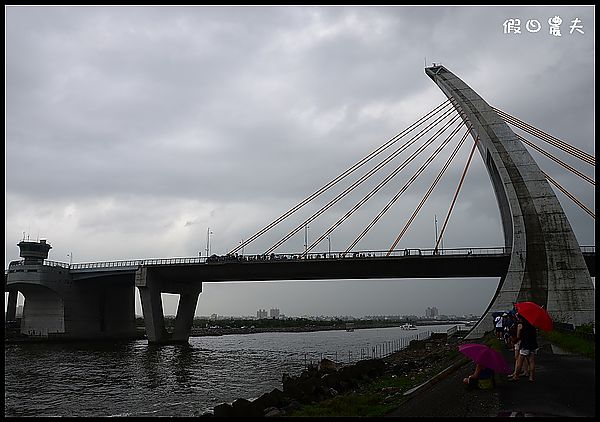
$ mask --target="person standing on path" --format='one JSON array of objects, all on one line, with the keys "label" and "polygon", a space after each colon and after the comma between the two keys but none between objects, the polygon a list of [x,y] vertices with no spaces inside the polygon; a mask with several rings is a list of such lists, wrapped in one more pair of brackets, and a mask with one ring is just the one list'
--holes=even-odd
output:
[{"label": "person standing on path", "polygon": [[524,361],[527,361],[529,375],[528,375],[530,383],[534,381],[535,365],[535,354],[538,348],[536,328],[532,325],[521,315],[517,314],[519,321],[517,332],[517,341],[520,342],[519,347],[519,355],[516,364],[515,372],[509,376],[509,381],[518,381]]},{"label": "person standing on path", "polygon": [[[511,321],[509,329],[510,343],[511,348],[514,352],[514,357],[515,361],[514,368],[515,373],[517,369],[517,364],[519,357],[520,353],[520,340],[517,339],[517,334],[520,327],[522,330],[522,325],[520,320],[517,316],[516,312],[512,313],[511,311],[509,318]],[[523,361],[522,371],[520,375],[528,376],[528,366],[527,359]]]}]

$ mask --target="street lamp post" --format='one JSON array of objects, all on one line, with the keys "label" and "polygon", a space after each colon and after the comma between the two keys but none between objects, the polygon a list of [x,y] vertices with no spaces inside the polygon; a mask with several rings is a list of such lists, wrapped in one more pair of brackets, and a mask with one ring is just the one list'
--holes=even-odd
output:
[{"label": "street lamp post", "polygon": [[308,242],[308,228],[310,227],[305,224],[305,245],[304,243],[305,251],[305,256],[307,252]]},{"label": "street lamp post", "polygon": [[73,257],[72,252],[71,252],[66,255],[70,258],[70,262],[69,265],[72,265],[72,261]]},{"label": "street lamp post", "polygon": [[[435,240],[434,253],[439,253],[437,246],[438,240],[437,221],[437,217],[434,213],[435,223]],[[443,251],[443,238],[441,238],[440,241],[440,250]]]},{"label": "street lamp post", "polygon": [[244,248],[243,244],[244,240],[243,239],[240,241],[240,245],[242,245],[241,254],[243,257],[244,253]]},{"label": "street lamp post", "polygon": [[206,255],[208,259],[210,252],[210,235],[214,233],[211,230],[210,232],[210,228],[207,228],[207,234],[206,251]]},{"label": "street lamp post", "polygon": [[434,247],[433,254],[435,255],[437,252],[437,242],[438,238],[437,225],[437,216],[438,215],[434,214],[435,236]]},{"label": "street lamp post", "polygon": [[331,242],[330,235],[327,236],[328,242],[328,256],[332,255],[331,254]]}]

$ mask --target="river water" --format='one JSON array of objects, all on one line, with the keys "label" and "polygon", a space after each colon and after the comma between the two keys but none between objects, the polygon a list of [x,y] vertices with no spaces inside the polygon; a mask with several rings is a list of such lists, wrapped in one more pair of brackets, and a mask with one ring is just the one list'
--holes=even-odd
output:
[{"label": "river water", "polygon": [[410,339],[427,337],[430,332],[445,332],[454,325],[432,326],[421,326],[416,330],[404,330],[398,327],[369,329],[294,333],[262,333],[213,337],[191,337],[188,345],[148,345],[146,340],[140,340],[114,343],[22,343],[5,345],[5,416],[197,416],[212,410],[215,405],[240,398],[253,399],[275,388],[282,389],[282,374],[298,375],[310,361],[315,362],[324,357],[344,363],[354,362],[358,359],[389,352],[405,346]]}]

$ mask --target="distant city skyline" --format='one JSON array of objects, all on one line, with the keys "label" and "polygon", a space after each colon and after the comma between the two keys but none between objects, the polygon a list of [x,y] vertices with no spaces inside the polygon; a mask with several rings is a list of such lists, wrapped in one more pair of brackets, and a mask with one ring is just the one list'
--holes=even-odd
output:
[{"label": "distant city skyline", "polygon": [[[426,318],[431,317],[433,318],[437,316],[451,316],[474,315],[470,313],[464,313],[456,315],[453,314],[439,313],[436,306],[431,308],[427,307],[422,315],[414,314],[378,314],[357,316],[355,315],[336,315],[328,314],[330,315],[322,314],[318,315],[310,314],[299,315],[293,316],[287,315],[278,308],[271,308],[268,312],[266,308],[257,309],[255,315],[239,315],[237,314],[233,315],[213,313],[209,315],[196,315],[196,317],[205,318],[214,318],[215,316],[219,318],[228,318],[232,317],[266,319],[273,318],[270,311],[277,310],[277,317],[288,318],[300,318],[304,317],[313,318],[338,318],[351,317],[358,318],[381,317],[417,316]],[[435,315],[428,315],[428,313],[431,309],[435,310]],[[167,314],[170,316],[175,316],[175,314]],[[143,316],[140,314],[136,314],[136,316]]]}]

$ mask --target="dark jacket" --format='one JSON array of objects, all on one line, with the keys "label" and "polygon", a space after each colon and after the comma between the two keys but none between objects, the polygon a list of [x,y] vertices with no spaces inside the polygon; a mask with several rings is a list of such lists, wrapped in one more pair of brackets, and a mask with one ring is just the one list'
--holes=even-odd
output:
[{"label": "dark jacket", "polygon": [[538,349],[537,336],[537,331],[535,327],[531,325],[528,321],[522,319],[522,328],[520,333],[520,337],[521,341],[520,346],[521,349],[534,350]]}]

